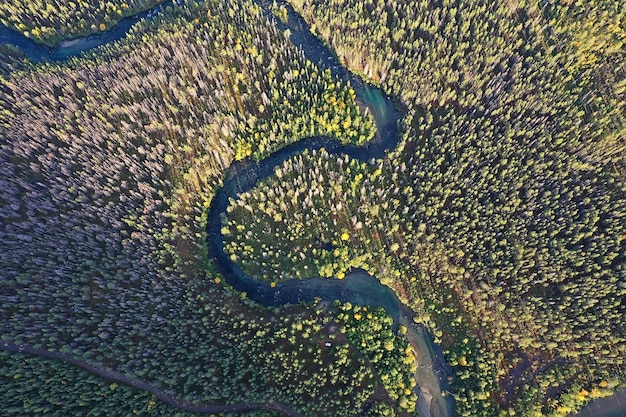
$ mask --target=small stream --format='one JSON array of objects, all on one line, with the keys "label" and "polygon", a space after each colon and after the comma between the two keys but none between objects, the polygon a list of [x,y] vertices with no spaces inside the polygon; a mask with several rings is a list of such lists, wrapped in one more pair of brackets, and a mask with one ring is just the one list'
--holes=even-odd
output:
[{"label": "small stream", "polygon": [[[5,26],[0,23],[0,43],[9,44],[16,47],[25,54],[27,58],[34,62],[49,61],[63,61],[79,54],[110,43],[120,39],[124,38],[132,26],[143,18],[149,18],[159,13],[160,7],[152,10],[144,11],[133,16],[122,19],[118,24],[109,30],[104,32],[61,42],[59,45],[53,48],[43,44],[40,44]],[[163,3],[171,5],[171,1]]]},{"label": "small stream", "polygon": [[[453,415],[453,401],[451,396],[443,397],[441,391],[451,391],[446,378],[453,373],[444,358],[441,348],[433,342],[432,336],[421,326],[415,324],[411,319],[414,313],[397,299],[396,294],[363,270],[353,270],[342,280],[319,278],[296,280],[280,283],[274,288],[245,274],[223,251],[223,237],[221,233],[221,220],[229,204],[229,198],[236,198],[238,194],[252,189],[260,181],[273,174],[274,169],[293,156],[307,150],[318,150],[323,147],[328,153],[345,154],[365,162],[384,157],[385,153],[397,145],[399,138],[398,122],[404,115],[390,98],[383,95],[379,89],[366,83],[339,63],[333,53],[311,33],[305,21],[284,1],[278,3],[288,9],[288,22],[283,22],[273,16],[269,10],[271,3],[266,0],[255,0],[263,7],[265,15],[282,30],[290,29],[290,40],[301,49],[306,57],[323,69],[329,69],[334,77],[350,83],[360,101],[365,102],[376,122],[378,133],[372,142],[364,146],[344,145],[329,137],[309,137],[281,149],[259,162],[249,159],[232,163],[225,173],[223,185],[216,193],[209,210],[207,229],[209,254],[227,282],[239,291],[247,293],[247,297],[263,305],[276,306],[312,301],[316,299],[348,301],[354,304],[384,308],[393,319],[395,326],[403,325],[408,328],[407,337],[416,350],[418,360],[417,385],[428,385],[428,393],[417,392],[420,397],[418,408],[422,416],[449,417]],[[138,20],[152,17],[159,13],[160,7],[121,20],[114,28],[106,32],[63,42],[54,48],[39,44],[0,24],[0,42],[16,46],[32,61],[62,61],[81,53],[123,38]],[[583,409],[576,417],[614,417],[626,415],[626,390],[612,397],[598,400]],[[162,5],[172,5],[171,0]]]}]

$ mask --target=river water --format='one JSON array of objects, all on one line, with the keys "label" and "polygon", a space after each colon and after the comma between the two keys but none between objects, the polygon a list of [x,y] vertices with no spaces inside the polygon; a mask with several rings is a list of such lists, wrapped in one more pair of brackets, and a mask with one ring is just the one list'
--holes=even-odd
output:
[{"label": "river water", "polygon": [[[441,393],[452,390],[446,379],[453,372],[445,361],[441,348],[433,342],[432,336],[421,326],[416,325],[411,319],[414,313],[401,303],[393,291],[362,270],[353,270],[342,280],[315,278],[282,282],[274,288],[247,275],[227,257],[223,250],[223,237],[221,233],[221,219],[229,204],[229,198],[236,198],[239,193],[250,190],[260,181],[273,174],[275,168],[291,157],[306,150],[317,150],[324,147],[328,153],[345,154],[362,161],[380,158],[397,145],[399,137],[398,122],[403,116],[397,105],[377,88],[366,83],[339,63],[333,53],[311,33],[305,21],[288,4],[281,2],[288,10],[288,22],[282,22],[272,16],[265,1],[259,1],[265,13],[281,30],[290,29],[290,40],[301,49],[306,57],[323,69],[329,69],[335,77],[350,83],[360,101],[365,103],[376,121],[377,135],[372,142],[364,146],[343,145],[329,137],[310,137],[281,149],[259,162],[249,159],[232,163],[225,174],[223,185],[217,192],[209,209],[207,228],[209,256],[213,259],[224,278],[236,289],[246,293],[249,298],[261,304],[277,306],[312,301],[316,299],[348,301],[354,304],[384,308],[393,319],[395,326],[403,325],[408,328],[407,337],[416,352],[418,370],[416,374],[419,412],[426,417],[449,417],[453,415],[453,399]],[[54,48],[39,44],[0,24],[0,42],[16,46],[32,61],[62,61],[81,53],[123,38],[131,27],[141,18],[150,18],[159,13],[160,7],[124,19],[109,31],[65,42]],[[626,416],[626,390],[614,396],[596,401],[583,409],[576,417],[611,417]]]}]

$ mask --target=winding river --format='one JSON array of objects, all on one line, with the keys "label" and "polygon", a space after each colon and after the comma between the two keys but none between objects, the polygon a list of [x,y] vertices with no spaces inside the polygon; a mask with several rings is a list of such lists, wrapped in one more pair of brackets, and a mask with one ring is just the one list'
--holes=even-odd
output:
[{"label": "winding river", "polygon": [[[368,107],[376,122],[377,132],[375,140],[365,146],[344,145],[329,137],[310,137],[283,148],[260,162],[249,159],[232,163],[225,173],[223,185],[216,193],[211,205],[207,223],[209,256],[213,258],[222,275],[235,289],[247,293],[247,297],[261,304],[274,306],[311,301],[316,299],[349,301],[354,304],[383,307],[393,319],[395,326],[403,325],[408,328],[407,334],[419,360],[417,373],[419,408],[425,416],[447,417],[452,415],[452,397],[442,398],[441,391],[450,389],[446,380],[451,372],[439,347],[434,344],[431,335],[412,321],[413,313],[399,301],[394,293],[375,278],[360,270],[351,271],[342,281],[317,278],[284,282],[274,288],[247,275],[224,254],[221,230],[221,218],[229,204],[229,197],[236,198],[237,194],[251,189],[261,180],[273,174],[275,168],[291,157],[306,150],[325,148],[330,153],[343,153],[363,161],[384,157],[386,151],[394,148],[399,140],[398,122],[403,115],[392,100],[341,65],[328,48],[311,33],[303,19],[288,5],[289,19],[286,23],[275,19],[269,10],[270,3],[263,3],[263,11],[281,30],[290,29],[292,42],[303,50],[306,57],[323,69],[329,69],[335,77],[351,84],[360,102]],[[54,48],[39,44],[5,27],[0,25],[0,43],[10,43],[17,47],[32,61],[62,61],[96,47],[122,38],[138,19],[155,15],[159,8],[123,20],[110,31],[64,42]],[[66,361],[98,375],[146,390],[167,403],[189,411],[201,412],[240,411],[256,408],[273,409],[287,415],[295,415],[286,405],[274,403],[244,404],[217,406],[184,402],[143,381],[131,379],[120,373],[101,368],[65,354],[50,352],[30,346],[17,346],[10,343],[0,344],[0,349],[37,355]]]},{"label": "winding river", "polygon": [[[236,198],[238,194],[252,189],[262,180],[272,174],[275,168],[291,157],[306,150],[325,148],[328,153],[345,154],[364,162],[384,157],[385,153],[396,146],[399,138],[398,123],[403,114],[392,100],[341,65],[331,51],[311,33],[305,21],[287,3],[279,2],[288,9],[288,22],[283,22],[273,17],[269,9],[271,2],[257,0],[268,17],[282,30],[289,29],[291,41],[302,49],[307,59],[332,72],[334,77],[350,83],[360,101],[368,107],[376,122],[377,136],[372,142],[364,146],[344,145],[329,137],[310,137],[285,147],[259,162],[249,159],[232,163],[225,173],[223,185],[216,193],[209,210],[207,228],[209,256],[213,259],[223,277],[236,289],[246,293],[249,298],[261,304],[275,306],[312,301],[316,299],[349,301],[354,304],[382,307],[393,318],[395,326],[403,325],[408,328],[407,337],[416,354],[419,369],[416,374],[419,412],[426,417],[449,417],[453,415],[453,402],[451,396],[445,396],[441,393],[452,390],[446,380],[453,372],[446,363],[440,347],[434,344],[432,336],[423,328],[412,321],[414,313],[399,301],[395,293],[362,270],[353,270],[342,280],[331,280],[323,278],[314,278],[284,282],[272,289],[268,283],[258,281],[244,273],[223,251],[223,237],[221,233],[221,220],[229,204],[229,198]],[[65,361],[97,375],[148,391],[167,403],[188,411],[203,412],[243,411],[257,408],[272,409],[286,415],[298,415],[287,406],[275,403],[238,404],[223,406],[188,403],[174,397],[143,381],[132,379],[120,373],[95,366],[66,354],[51,352],[29,346],[17,346],[8,342],[0,343],[0,350],[26,353]],[[122,20],[110,31],[65,42],[54,48],[39,44],[0,24],[0,43],[8,43],[17,47],[32,61],[61,61],[85,51],[122,38],[137,20],[155,15],[161,9],[157,8]],[[626,413],[623,408],[626,395],[617,395],[587,406],[594,412],[581,412],[580,416],[596,416],[615,417]],[[600,410],[592,408],[600,404]]]}]

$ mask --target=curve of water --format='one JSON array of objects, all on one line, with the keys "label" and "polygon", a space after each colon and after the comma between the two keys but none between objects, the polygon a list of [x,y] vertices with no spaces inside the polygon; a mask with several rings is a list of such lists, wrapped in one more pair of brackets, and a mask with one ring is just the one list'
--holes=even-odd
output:
[{"label": "curve of water", "polygon": [[[303,51],[305,57],[323,69],[329,69],[334,77],[350,84],[359,99],[367,105],[377,125],[376,139],[364,146],[344,145],[330,137],[309,137],[279,150],[260,162],[249,159],[233,163],[225,173],[224,185],[218,189],[210,207],[207,225],[209,256],[214,259],[220,272],[229,284],[260,304],[274,306],[312,301],[316,299],[348,301],[357,304],[384,308],[393,319],[395,325],[406,325],[416,341],[413,345],[426,347],[420,356],[432,368],[438,369],[438,382],[443,388],[431,387],[431,391],[449,390],[446,377],[451,374],[440,348],[434,344],[431,335],[411,320],[413,313],[399,301],[395,294],[375,278],[360,270],[353,271],[342,280],[315,278],[281,283],[275,289],[247,275],[224,254],[221,230],[221,218],[229,203],[229,197],[235,198],[238,193],[252,189],[261,180],[272,174],[275,168],[291,157],[306,150],[315,150],[324,147],[329,153],[342,154],[364,161],[384,157],[386,151],[395,148],[399,139],[398,122],[403,114],[389,97],[384,97],[380,90],[366,83],[339,63],[330,50],[310,32],[306,23],[288,4],[282,3],[288,10],[288,23],[275,19],[269,9],[270,2],[258,1],[265,13],[281,30],[291,29],[290,40]],[[125,19],[109,31],[65,42],[54,48],[39,44],[0,24],[0,42],[14,45],[33,61],[62,61],[94,48],[122,38],[139,19],[154,17],[164,5],[173,4],[169,1],[156,8]],[[19,351],[66,361],[98,375],[149,391],[165,402],[189,410],[226,410],[225,406],[186,403],[161,391],[147,382],[131,379],[121,374],[88,363],[68,355],[27,346],[17,347],[8,342],[0,345],[0,350]],[[292,416],[294,412],[281,404],[271,403],[237,404],[235,409],[270,408]],[[451,416],[452,403],[447,401],[447,411],[438,415]]]},{"label": "curve of water", "polygon": [[350,84],[360,101],[366,104],[376,122],[377,134],[373,141],[363,146],[345,145],[330,137],[324,136],[308,137],[278,150],[261,161],[256,161],[250,158],[234,162],[226,171],[222,187],[217,190],[208,212],[207,229],[209,258],[213,258],[219,271],[229,284],[239,291],[247,293],[247,297],[263,305],[275,305],[294,304],[321,299],[325,301],[337,300],[383,308],[393,319],[396,326],[403,325],[410,329],[407,335],[420,360],[422,374],[417,373],[418,397],[422,397],[420,387],[425,385],[425,373],[429,377],[427,393],[432,395],[432,400],[427,404],[421,404],[420,410],[427,416],[447,417],[453,414],[453,400],[450,396],[443,398],[442,391],[451,391],[447,379],[453,372],[445,361],[441,348],[434,343],[431,335],[421,326],[416,325],[412,320],[414,313],[398,299],[393,291],[362,270],[353,270],[342,280],[317,277],[280,283],[273,288],[268,283],[257,280],[243,272],[224,252],[224,237],[221,232],[222,219],[230,202],[230,198],[236,199],[239,194],[251,190],[261,181],[274,173],[274,169],[293,156],[306,150],[313,151],[323,148],[330,154],[344,154],[364,162],[383,158],[387,151],[396,147],[400,137],[398,122],[404,116],[397,104],[389,97],[383,95],[379,89],[367,83],[340,64],[330,50],[316,37],[312,34],[303,18],[288,4],[281,2],[288,12],[288,22],[283,22],[266,13],[281,30],[289,29],[291,41],[302,50],[306,58],[324,69],[330,70],[334,77]]}]

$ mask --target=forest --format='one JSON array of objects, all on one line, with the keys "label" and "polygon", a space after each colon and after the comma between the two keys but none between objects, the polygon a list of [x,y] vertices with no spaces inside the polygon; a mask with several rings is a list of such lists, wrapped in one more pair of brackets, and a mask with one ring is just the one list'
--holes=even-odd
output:
[{"label": "forest", "polygon": [[226,247],[244,269],[267,279],[287,280],[318,275],[341,278],[352,268],[363,268],[397,291],[398,295],[415,310],[442,343],[456,372],[455,405],[460,416],[513,414],[563,416],[576,411],[592,399],[608,395],[624,384],[626,347],[624,252],[626,246],[624,182],[624,12],[615,2],[595,2],[590,5],[466,2],[333,1],[297,0],[293,5],[347,66],[379,85],[408,108],[402,143],[383,160],[368,164],[316,151],[287,161],[256,189],[233,200],[224,227]]},{"label": "forest", "polygon": [[[0,194],[1,341],[59,352],[143,381],[178,399],[199,404],[280,403],[297,415],[353,415],[373,408],[394,412],[407,405],[398,394],[388,394],[380,380],[381,364],[375,365],[342,332],[328,333],[338,319],[337,307],[313,304],[272,308],[260,306],[231,288],[220,276],[206,253],[206,211],[225,168],[234,160],[251,156],[260,158],[305,136],[329,134],[345,142],[360,143],[374,136],[374,123],[357,105],[352,89],[303,58],[301,54],[252,2],[236,0],[171,7],[154,18],[137,23],[124,40],[61,64],[30,64],[11,48],[3,49],[0,103]],[[171,407],[114,381],[97,382],[65,364],[3,354],[1,387],[2,409],[14,415],[66,414],[77,411],[58,399],[75,397],[92,415],[125,414],[130,407],[148,415],[170,414]],[[392,367],[405,356],[406,342],[395,341],[384,366]],[[47,395],[36,397],[30,387],[36,380],[56,386]],[[411,367],[403,365],[398,368],[410,380]]]},{"label": "forest", "polygon": [[[384,310],[344,302],[265,307],[230,286],[207,251],[206,216],[232,162],[262,159],[304,138],[322,136],[362,147],[377,139],[377,124],[352,87],[312,62],[291,41],[292,32],[276,28],[293,7],[347,68],[390,95],[405,115],[399,123],[400,142],[383,157],[366,161],[324,149],[307,150],[286,160],[256,186],[232,199],[220,226],[226,254],[245,273],[272,286],[310,277],[341,279],[361,268],[391,288],[440,345],[451,368],[450,391],[456,416],[570,417],[588,403],[626,388],[626,127],[626,9],[621,1],[506,2],[435,0],[288,0],[263,8],[249,0],[188,1],[170,4],[152,19],[138,21],[124,39],[62,63],[32,63],[14,47],[0,45],[0,341],[58,352],[150,384],[177,401],[198,404],[271,404],[289,416],[416,416],[416,359],[407,338]],[[192,415],[137,387],[100,377],[63,361],[0,352],[0,412],[12,415]],[[48,45],[112,28],[120,19],[153,7],[161,1],[9,1],[0,3],[0,23]],[[261,409],[220,415],[268,416],[282,413]]]}]

